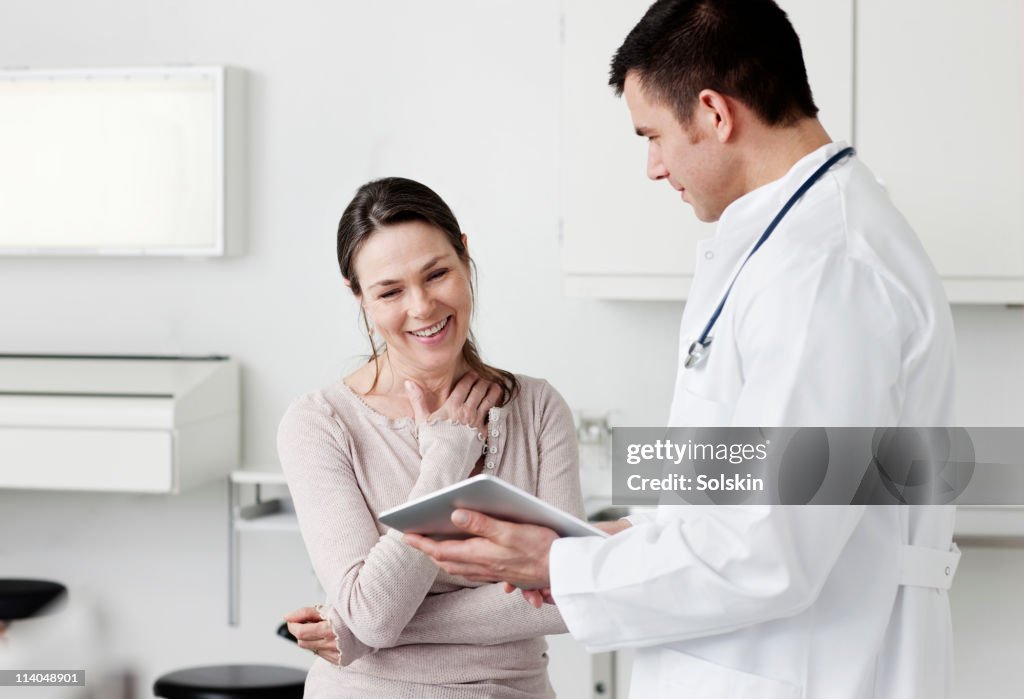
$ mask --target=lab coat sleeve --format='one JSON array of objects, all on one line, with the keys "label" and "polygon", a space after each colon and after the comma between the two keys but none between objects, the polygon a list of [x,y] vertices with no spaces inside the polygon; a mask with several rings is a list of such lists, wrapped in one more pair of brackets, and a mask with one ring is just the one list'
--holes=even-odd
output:
[{"label": "lab coat sleeve", "polygon": [[562,538],[553,543],[550,556],[552,593],[571,634],[593,653],[618,648],[651,646],[732,631],[739,628],[799,613],[812,604],[864,510],[860,507],[785,507],[707,506],[682,518],[680,512],[666,508],[655,523],[631,527],[611,538]]}]

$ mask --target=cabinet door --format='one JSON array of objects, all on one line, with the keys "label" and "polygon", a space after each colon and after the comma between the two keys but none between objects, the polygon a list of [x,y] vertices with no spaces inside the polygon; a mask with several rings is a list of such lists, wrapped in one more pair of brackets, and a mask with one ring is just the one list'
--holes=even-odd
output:
[{"label": "cabinet door", "polygon": [[893,200],[922,239],[945,284],[951,300],[965,302],[1024,302],[1024,99],[1024,4],[1019,0],[981,0],[971,3],[948,0],[858,0],[857,23],[856,143],[861,157],[886,185]]},{"label": "cabinet door", "polygon": [[[652,182],[646,178],[647,141],[635,136],[625,101],[615,97],[607,83],[611,56],[651,3],[647,0],[563,0],[562,171],[562,245],[565,291],[570,295],[626,299],[685,299],[694,267],[696,241],[714,234],[714,225],[699,222],[690,208],[663,182]],[[809,77],[826,128],[837,140],[850,138],[852,86],[852,0],[786,0],[782,2],[802,40]]]}]

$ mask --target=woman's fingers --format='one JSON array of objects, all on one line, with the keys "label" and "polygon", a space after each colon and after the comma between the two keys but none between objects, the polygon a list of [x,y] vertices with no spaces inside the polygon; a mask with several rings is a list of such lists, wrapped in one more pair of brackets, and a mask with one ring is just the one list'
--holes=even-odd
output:
[{"label": "woman's fingers", "polygon": [[487,415],[490,409],[496,406],[502,395],[502,387],[498,384],[481,378],[474,372],[470,371],[460,378],[440,408],[432,412],[427,395],[423,389],[413,381],[407,380],[405,384],[405,390],[413,411],[416,422],[420,424],[432,420],[449,420],[460,424],[473,426],[482,432],[485,428]]},{"label": "woman's fingers", "polygon": [[333,642],[335,636],[328,622],[324,621],[318,621],[316,622],[309,621],[305,622],[289,622],[288,627],[289,631],[298,641],[300,647],[308,647],[304,644],[316,644],[326,639]]},{"label": "woman's fingers", "polygon": [[319,611],[314,607],[303,607],[288,613],[284,616],[284,620],[288,622],[318,622],[322,620]]},{"label": "woman's fingers", "polygon": [[430,413],[427,403],[426,397],[421,387],[413,381],[407,379],[404,384],[406,395],[412,407],[415,421],[418,425],[427,421]]},{"label": "woman's fingers", "polygon": [[465,406],[470,410],[475,413],[483,402],[491,383],[482,379],[475,382],[465,401]]},{"label": "woman's fingers", "polygon": [[486,422],[487,415],[490,409],[496,406],[502,396],[502,389],[500,385],[496,383],[490,383],[485,395],[478,407],[478,419],[482,424]]},{"label": "woman's fingers", "polygon": [[456,384],[450,395],[446,402],[446,406],[456,407],[464,405],[469,394],[474,384],[479,378],[475,372],[470,371],[465,374]]}]

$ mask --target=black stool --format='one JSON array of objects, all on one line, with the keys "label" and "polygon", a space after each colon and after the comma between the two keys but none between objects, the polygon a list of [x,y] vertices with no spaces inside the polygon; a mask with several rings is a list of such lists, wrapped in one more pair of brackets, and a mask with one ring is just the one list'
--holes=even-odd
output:
[{"label": "black stool", "polygon": [[154,695],[166,699],[232,699],[245,698],[302,699],[307,672],[290,667],[263,665],[217,665],[185,669],[166,674],[157,679],[154,685]]},{"label": "black stool", "polygon": [[0,579],[0,621],[11,621],[25,619],[42,614],[49,613],[48,607],[54,602],[65,595],[66,589],[64,585],[52,581],[25,579]]}]

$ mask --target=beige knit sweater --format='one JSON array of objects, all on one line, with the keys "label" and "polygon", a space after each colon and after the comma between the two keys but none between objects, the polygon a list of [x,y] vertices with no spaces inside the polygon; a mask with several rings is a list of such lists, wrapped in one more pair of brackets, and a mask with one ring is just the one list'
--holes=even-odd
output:
[{"label": "beige knit sweater", "polygon": [[547,679],[546,635],[567,631],[554,605],[535,610],[518,594],[505,594],[499,585],[473,583],[440,571],[428,557],[403,543],[400,533],[378,523],[374,514],[468,477],[485,448],[485,473],[493,474],[577,516],[582,513],[577,446],[571,413],[562,397],[545,381],[519,375],[522,391],[507,406],[491,411],[486,442],[470,427],[443,422],[418,427],[408,418],[393,420],[373,410],[342,381],[303,397],[289,407],[278,430],[278,450],[294,502],[305,544],[330,606],[329,618],[338,636],[346,667],[338,668],[322,660],[315,661],[306,682],[306,698],[421,697],[432,699],[519,699],[554,696]]}]

